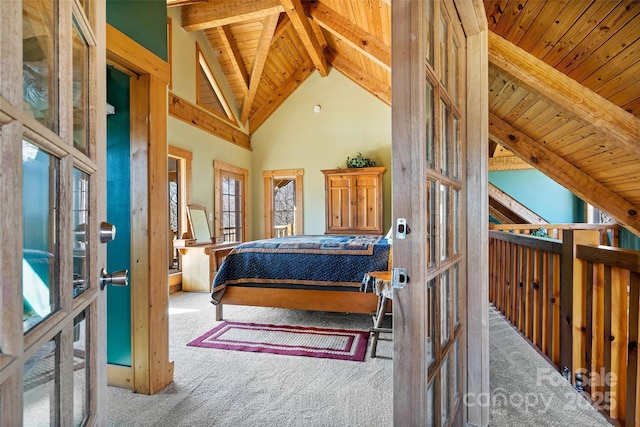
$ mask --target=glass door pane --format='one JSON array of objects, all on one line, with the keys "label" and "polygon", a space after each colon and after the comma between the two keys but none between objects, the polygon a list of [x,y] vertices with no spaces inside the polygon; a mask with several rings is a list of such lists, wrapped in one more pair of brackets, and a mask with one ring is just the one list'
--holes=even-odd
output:
[{"label": "glass door pane", "polygon": [[23,258],[22,265],[23,273],[22,282],[24,307],[23,328],[25,332],[41,322],[58,308],[58,287],[57,267],[59,258],[57,242],[57,215],[59,160],[27,140],[22,141],[23,183],[23,220],[25,225],[23,233]]},{"label": "glass door pane", "polygon": [[46,127],[56,132],[58,131],[56,109],[58,94],[55,60],[57,52],[56,9],[54,1],[50,0],[23,0],[23,76],[22,80],[23,94],[23,108],[26,113],[36,119]]}]

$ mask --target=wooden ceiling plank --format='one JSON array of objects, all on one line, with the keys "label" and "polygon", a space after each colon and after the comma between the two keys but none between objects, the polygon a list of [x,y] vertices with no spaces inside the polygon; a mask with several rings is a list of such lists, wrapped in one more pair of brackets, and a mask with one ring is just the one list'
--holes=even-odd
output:
[{"label": "wooden ceiling plank", "polygon": [[549,104],[542,99],[538,95],[538,99],[526,110],[511,123],[511,125],[526,132],[527,131],[535,130],[530,124],[531,120],[539,116],[544,114],[548,114],[551,110]]},{"label": "wooden ceiling plank", "polygon": [[489,183],[488,188],[488,195],[497,202],[522,218],[526,223],[535,224],[544,224],[548,223],[545,219],[541,217],[521,203],[516,200],[493,184]]},{"label": "wooden ceiling plank", "polygon": [[287,14],[298,34],[309,56],[312,60],[320,75],[325,78],[328,74],[328,66],[321,46],[316,38],[313,30],[305,13],[301,0],[281,0]]},{"label": "wooden ceiling plank", "polygon": [[295,73],[291,75],[287,82],[274,91],[268,99],[262,103],[258,109],[253,113],[249,120],[249,125],[250,133],[253,134],[278,108],[314,71],[314,66],[309,58],[307,62],[297,69]]},{"label": "wooden ceiling plank", "polygon": [[516,26],[521,15],[521,11],[524,9],[523,2],[519,0],[508,0],[502,9],[502,14],[496,26],[494,31],[498,34],[505,34],[509,32],[515,24]]},{"label": "wooden ceiling plank", "polygon": [[555,68],[568,75],[577,68],[605,43],[614,34],[622,28],[637,14],[640,9],[640,3],[635,0],[625,0],[623,3],[614,8],[610,14],[597,25],[591,25],[593,28],[590,33],[583,38],[581,42],[568,52],[561,61],[554,65]]},{"label": "wooden ceiling plank", "polygon": [[557,146],[563,143],[565,137],[569,135],[574,134],[576,131],[584,129],[584,125],[576,121],[570,121],[561,125],[557,128],[552,130],[549,132],[544,134],[544,140],[548,148],[554,151]]},{"label": "wooden ceiling plank", "polygon": [[610,214],[613,218],[636,234],[640,234],[640,215],[638,215],[639,208],[605,187],[590,176],[547,149],[523,133],[515,129],[490,112],[489,117],[489,129],[490,135],[527,162],[531,164],[561,185],[565,187],[585,201]]},{"label": "wooden ceiling plank", "polygon": [[502,103],[502,105],[498,106],[494,109],[490,110],[499,116],[503,117],[519,105],[525,100],[526,96],[530,94],[530,92],[524,88],[517,86],[512,95]]},{"label": "wooden ceiling plank", "polygon": [[385,84],[379,80],[371,76],[359,67],[339,53],[332,49],[329,49],[327,53],[330,62],[337,70],[356,83],[384,102],[388,105],[391,105],[391,86]]},{"label": "wooden ceiling plank", "polygon": [[240,2],[235,0],[217,0],[214,2],[200,3],[183,6],[181,11],[182,17],[182,27],[187,31],[196,31],[219,26],[231,24],[281,13],[285,10],[279,0],[244,0]]},{"label": "wooden ceiling plank", "polygon": [[504,12],[507,2],[507,0],[491,0],[485,3],[485,12],[487,16],[488,28],[490,31],[494,31]]},{"label": "wooden ceiling plank", "polygon": [[381,41],[346,19],[336,12],[319,2],[315,2],[310,8],[311,17],[323,28],[383,67],[387,70],[391,70],[391,48]]},{"label": "wooden ceiling plank", "polygon": [[[600,88],[607,83],[613,83],[616,79],[625,70],[633,69],[636,73],[640,67],[638,66],[640,58],[640,31],[636,31],[639,38],[629,44],[618,54],[609,58],[609,52],[606,53],[607,59],[602,58],[601,66],[585,77],[580,79],[580,83],[598,93],[601,93]],[[601,54],[593,56],[600,56],[606,54],[603,51]],[[586,62],[583,66],[587,67],[589,66]],[[584,72],[580,75],[588,74],[588,72]],[[638,74],[636,74],[636,81],[638,78]]]},{"label": "wooden ceiling plank", "polygon": [[242,89],[244,93],[244,98],[248,94],[249,76],[243,62],[239,51],[234,41],[233,36],[228,26],[224,25],[216,28],[222,47],[228,58],[236,75],[243,84]]},{"label": "wooden ceiling plank", "polygon": [[[584,1],[577,2],[573,1],[568,3],[558,14],[553,20],[548,20],[545,22],[554,23],[553,25],[548,25],[544,32],[536,43],[529,42],[526,33],[524,40],[529,45],[525,49],[538,58],[542,58],[568,31],[574,23],[580,19],[594,2]],[[542,16],[541,20],[547,18]]]},{"label": "wooden ceiling plank", "polygon": [[[552,2],[535,1],[523,2],[519,2],[518,8],[522,8],[519,13],[517,25],[513,25],[511,28],[503,37],[522,47],[522,43],[535,43],[542,35],[544,26],[538,24],[541,22],[549,22],[547,17],[552,14],[554,19],[557,14],[564,6],[568,0],[559,0]],[[535,20],[537,25],[531,26]],[[522,48],[529,51],[529,48]],[[541,19],[537,19],[540,14]],[[530,40],[532,38],[536,40]]]},{"label": "wooden ceiling plank", "polygon": [[262,31],[254,59],[249,82],[249,90],[245,98],[242,106],[241,123],[246,123],[252,108],[253,101],[260,84],[260,80],[268,55],[278,21],[278,15],[270,15],[265,18]]},{"label": "wooden ceiling plank", "polygon": [[517,87],[512,81],[507,81],[497,92],[493,92],[490,99],[489,110],[494,111],[501,106],[512,97],[517,88]]},{"label": "wooden ceiling plank", "polygon": [[[600,95],[608,99],[615,104],[621,107],[634,100],[640,97],[640,79],[637,77],[640,76],[640,63],[638,63],[633,66],[624,70],[617,76],[611,80],[611,84],[607,83],[597,90]],[[640,116],[640,114],[637,113],[633,115]]]},{"label": "wooden ceiling plank", "polygon": [[628,152],[640,158],[640,146],[637,142],[637,135],[640,135],[640,119],[632,115],[540,60],[525,52],[494,33],[489,32],[489,58],[490,62],[502,69],[526,86],[538,92],[555,105],[571,114],[576,119],[591,125],[606,137],[618,142]]},{"label": "wooden ceiling plank", "polygon": [[622,106],[624,110],[634,114],[637,116],[640,116],[640,98],[637,99],[629,103]]},{"label": "wooden ceiling plank", "polygon": [[636,19],[627,25],[614,34],[586,59],[582,62],[581,66],[574,69],[566,74],[570,77],[588,87],[592,87],[587,80],[591,75],[591,82],[598,82],[616,75],[620,70],[626,68],[629,64],[629,60],[632,64],[636,62],[640,51],[640,33],[637,27],[640,23],[640,19]]},{"label": "wooden ceiling plank", "polygon": [[541,58],[550,65],[555,66],[565,58],[569,57],[574,48],[579,45],[592,30],[597,27],[602,19],[607,16],[617,5],[618,1],[596,1],[591,3],[587,11],[576,20],[561,38],[557,40],[546,48],[546,52],[543,57],[541,52],[535,56]]}]

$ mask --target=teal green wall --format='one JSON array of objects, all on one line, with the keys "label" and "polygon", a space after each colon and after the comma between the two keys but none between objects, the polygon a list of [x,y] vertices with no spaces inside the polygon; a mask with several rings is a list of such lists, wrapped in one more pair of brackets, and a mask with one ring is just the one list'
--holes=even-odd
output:
[{"label": "teal green wall", "polygon": [[[130,173],[129,76],[114,69],[107,69],[107,101],[116,108],[116,114],[107,117],[107,220],[117,226],[116,239],[107,245],[107,270],[111,272],[126,269],[131,270],[130,259],[131,248],[130,211]],[[106,5],[107,22],[163,60],[167,61],[167,13],[166,0],[107,0]],[[130,287],[117,287],[109,286],[107,300],[107,362],[113,364],[131,366],[131,306]]]},{"label": "teal green wall", "polygon": [[107,0],[106,5],[106,13],[107,23],[116,28],[159,57],[166,61],[168,57],[167,52],[167,11],[166,0]]},{"label": "teal green wall", "polygon": [[634,250],[640,250],[640,238],[625,228],[621,227],[619,234],[619,246],[622,248]]},{"label": "teal green wall", "polygon": [[[129,76],[113,68],[107,68],[107,101],[115,107],[116,114],[107,116],[107,221],[116,226],[116,239],[107,244],[107,271],[131,270],[130,189],[130,125]],[[130,287],[107,286],[107,362],[113,364],[131,366],[131,306]]]},{"label": "teal green wall", "polygon": [[489,182],[493,184],[513,198],[527,207],[550,223],[563,223],[584,222],[584,202],[569,191],[539,171],[531,169],[529,170],[505,171],[489,172]]}]

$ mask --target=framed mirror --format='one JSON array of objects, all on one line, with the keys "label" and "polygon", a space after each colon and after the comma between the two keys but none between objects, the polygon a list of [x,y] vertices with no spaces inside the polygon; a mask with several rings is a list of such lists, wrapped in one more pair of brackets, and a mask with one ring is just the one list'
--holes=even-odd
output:
[{"label": "framed mirror", "polygon": [[206,208],[204,206],[192,204],[187,206],[187,210],[189,225],[192,237],[198,243],[211,243],[213,239],[212,238],[208,220]]}]

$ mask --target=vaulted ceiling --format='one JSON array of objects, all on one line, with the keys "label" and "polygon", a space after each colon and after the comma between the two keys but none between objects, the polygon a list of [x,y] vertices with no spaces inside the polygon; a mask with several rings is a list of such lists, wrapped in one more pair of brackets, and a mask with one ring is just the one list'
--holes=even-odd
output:
[{"label": "vaulted ceiling", "polygon": [[[496,169],[535,167],[589,203],[608,213],[636,234],[640,232],[640,0],[484,0],[489,30],[490,167]],[[182,26],[186,31],[204,31],[242,111],[240,120],[253,132],[315,71],[324,76],[337,70],[386,103],[391,105],[391,0],[167,0],[168,6],[181,6]]]}]

